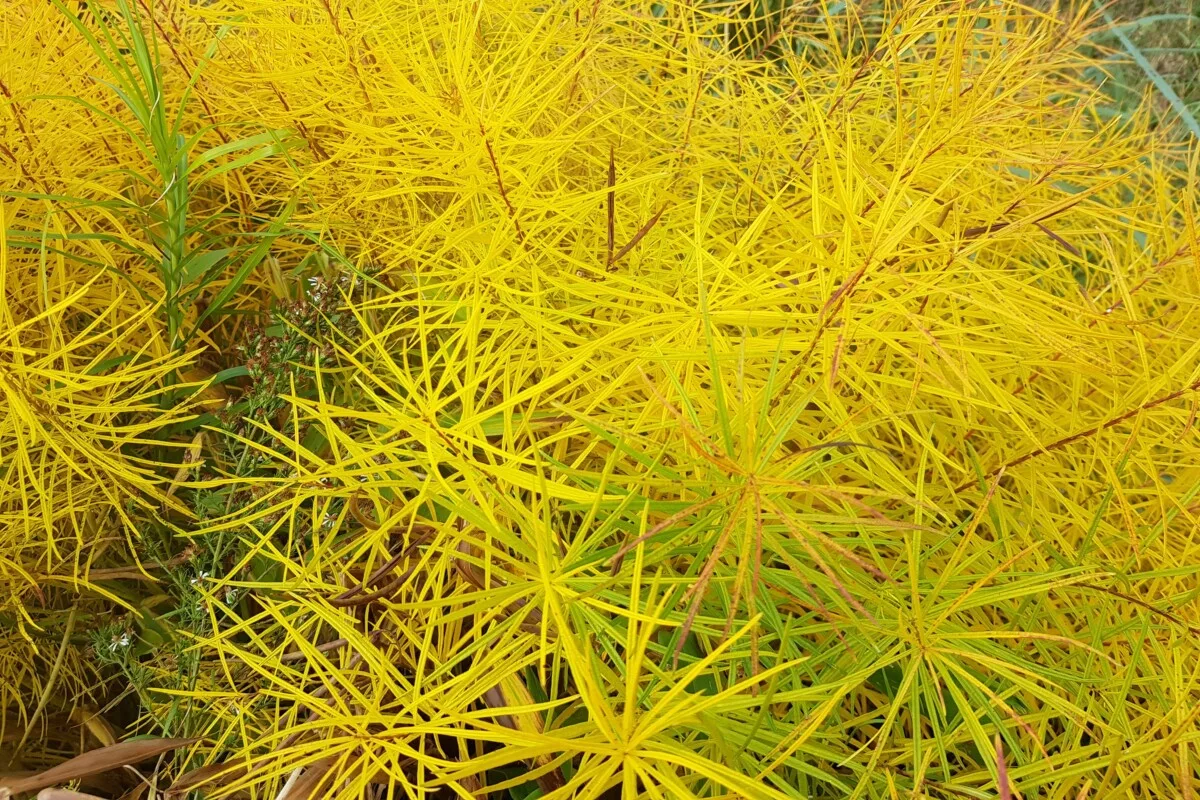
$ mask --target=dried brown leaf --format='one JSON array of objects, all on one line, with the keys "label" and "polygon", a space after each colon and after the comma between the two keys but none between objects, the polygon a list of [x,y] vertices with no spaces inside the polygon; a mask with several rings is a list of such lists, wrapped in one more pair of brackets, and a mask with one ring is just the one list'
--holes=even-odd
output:
[{"label": "dried brown leaf", "polygon": [[219,762],[194,769],[182,775],[164,792],[168,798],[179,796],[185,794],[193,789],[206,785],[218,786],[228,783],[241,777],[246,773],[246,767],[238,765],[231,765],[223,762]]},{"label": "dried brown leaf", "polygon": [[5,787],[12,795],[31,792],[95,775],[142,762],[166,752],[194,744],[198,739],[166,738],[154,738],[128,741],[86,752],[52,768],[28,777],[13,781]]},{"label": "dried brown leaf", "polygon": [[93,795],[64,789],[48,788],[38,793],[36,800],[106,800]]},{"label": "dried brown leaf", "polygon": [[289,780],[275,800],[310,800],[321,785],[334,762],[333,758],[327,758],[316,762],[305,768],[293,780]]}]

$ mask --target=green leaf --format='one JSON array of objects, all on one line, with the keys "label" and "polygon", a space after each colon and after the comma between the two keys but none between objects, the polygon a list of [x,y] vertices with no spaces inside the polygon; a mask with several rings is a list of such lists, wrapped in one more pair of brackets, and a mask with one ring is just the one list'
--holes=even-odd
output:
[{"label": "green leaf", "polygon": [[1115,35],[1119,32],[1133,32],[1145,27],[1149,27],[1164,22],[1182,22],[1188,24],[1200,24],[1200,17],[1182,13],[1165,13],[1149,15],[1123,23],[1117,24],[1093,34],[1093,38],[1098,38],[1110,35]]},{"label": "green leaf", "polygon": [[113,368],[121,365],[127,363],[137,357],[137,354],[130,353],[105,359],[93,365],[87,369],[85,374],[92,375],[97,375],[102,374]]},{"label": "green leaf", "polygon": [[1113,26],[1110,30],[1118,39],[1129,54],[1175,111],[1183,123],[1197,139],[1200,139],[1200,124],[1185,103],[1167,81],[1154,67],[1142,52],[1121,27],[1117,25],[1106,7],[1098,0],[1092,0],[1108,22]]},{"label": "green leaf", "polygon": [[238,365],[221,371],[215,374],[212,379],[212,383],[217,384],[224,383],[236,378],[248,376],[249,372],[245,365]]},{"label": "green leaf", "polygon": [[181,288],[190,284],[206,274],[233,252],[236,248],[223,248],[225,249],[199,252],[194,252],[188,256],[184,263],[182,278],[180,282]]},{"label": "green leaf", "polygon": [[[239,169],[274,155],[278,155],[297,146],[302,141],[286,132],[286,138],[281,138],[278,131],[269,131],[264,134],[213,148],[199,158],[216,158],[210,154],[215,150],[220,150],[239,144],[244,145],[233,150],[241,150],[250,139],[268,138],[270,143],[262,144],[252,151],[232,160],[209,169],[197,179],[196,184],[202,184],[228,172]],[[187,173],[195,172],[200,163],[199,159],[193,163]]]},{"label": "green leaf", "polygon": [[212,301],[204,312],[197,320],[190,334],[185,338],[185,342],[191,338],[207,318],[222,311],[225,305],[268,254],[272,245],[295,208],[296,204],[294,199],[288,204],[278,218],[274,220],[255,248],[249,253],[233,276]]}]

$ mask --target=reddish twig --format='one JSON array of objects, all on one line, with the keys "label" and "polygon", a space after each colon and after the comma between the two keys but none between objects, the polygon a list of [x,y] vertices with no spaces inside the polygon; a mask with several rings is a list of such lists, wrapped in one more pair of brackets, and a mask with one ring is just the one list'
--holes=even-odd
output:
[{"label": "reddish twig", "polygon": [[1200,636],[1200,628],[1192,626],[1177,616],[1167,611],[1160,609],[1148,602],[1109,588],[1089,583],[1079,583],[1075,586],[1104,593],[1118,598],[1143,608],[1154,614],[1164,618],[1187,631],[1193,635]]},{"label": "reddish twig", "polygon": [[[343,637],[320,645],[315,648],[316,652],[324,653],[336,650],[347,645],[349,641]],[[288,662],[304,660],[308,658],[308,654],[301,651],[294,651],[281,655],[280,662]]]},{"label": "reddish twig", "polygon": [[[1141,413],[1181,397],[1189,392],[1200,389],[1200,379],[1188,386],[1164,396],[1155,399],[1117,416],[1105,422],[1057,440],[1049,444],[1031,451],[1017,458],[1008,461],[984,475],[984,479],[991,478],[1003,471],[1021,464],[1038,456],[1061,448],[1076,441],[1086,438],[1113,427]],[[976,483],[974,479],[957,486],[953,491],[958,492]]]},{"label": "reddish twig", "polygon": [[480,130],[497,182],[500,195],[514,225],[519,239],[522,244],[526,244],[526,238],[516,211],[510,199],[505,185],[500,167],[491,143],[487,138],[485,127],[481,125]]},{"label": "reddish twig", "polygon": [[361,598],[357,597],[366,592],[368,588],[392,571],[401,563],[412,555],[416,548],[426,540],[427,533],[416,535],[412,542],[373,572],[361,585],[353,587],[330,599],[330,604],[336,607],[359,605],[377,598],[396,586],[410,575],[412,570],[407,571],[398,579],[391,582],[381,590]]},{"label": "reddish twig", "polygon": [[615,156],[614,148],[610,144],[607,184],[608,189],[606,201],[607,211],[606,265],[611,266],[614,260],[615,236],[615,183],[616,179]]}]

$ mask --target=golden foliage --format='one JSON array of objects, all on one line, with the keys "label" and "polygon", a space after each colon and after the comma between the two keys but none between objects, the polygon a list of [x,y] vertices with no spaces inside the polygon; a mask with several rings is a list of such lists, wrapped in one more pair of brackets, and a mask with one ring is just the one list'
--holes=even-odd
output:
[{"label": "golden foliage", "polygon": [[[1082,11],[925,0],[899,3],[445,2],[219,0],[212,3],[114,3],[105,15],[23,1],[3,36],[0,183],[6,192],[4,466],[20,479],[5,489],[3,568],[26,582],[36,569],[81,581],[102,540],[133,535],[143,519],[164,519],[175,612],[123,585],[138,635],[158,643],[120,662],[138,684],[142,727],[205,740],[185,761],[214,795],[366,797],[709,797],[993,797],[1011,787],[1025,797],[1188,797],[1200,777],[1197,570],[1200,235],[1197,231],[1199,149],[1171,143],[1144,114],[1118,115],[1084,74],[1093,19]],[[176,426],[188,405],[161,401],[191,358],[205,374],[227,375],[231,408],[202,418],[204,438]],[[146,113],[97,80],[106,56],[151,62],[127,75]],[[213,267],[189,295],[189,263]],[[205,260],[222,236],[242,248]],[[275,308],[274,327],[242,321]]]}]

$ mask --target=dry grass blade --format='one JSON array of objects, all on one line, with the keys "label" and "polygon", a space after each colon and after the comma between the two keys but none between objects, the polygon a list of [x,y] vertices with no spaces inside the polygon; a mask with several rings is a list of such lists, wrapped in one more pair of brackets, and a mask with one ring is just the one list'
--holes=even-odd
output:
[{"label": "dry grass blade", "polygon": [[309,800],[320,790],[328,775],[333,763],[333,759],[323,759],[304,768],[297,768],[289,778],[274,800]]},{"label": "dry grass blade", "polygon": [[37,794],[36,800],[105,800],[94,795],[65,789],[44,789]]},{"label": "dry grass blade", "polygon": [[616,252],[609,262],[610,266],[617,263],[635,247],[654,227],[659,221],[667,209],[664,205],[657,211],[638,229],[627,243]]},{"label": "dry grass blade", "polygon": [[35,791],[58,784],[62,784],[144,762],[159,755],[195,744],[199,739],[162,739],[150,738],[119,743],[87,752],[35,775],[11,781],[1,788],[14,795]]}]

